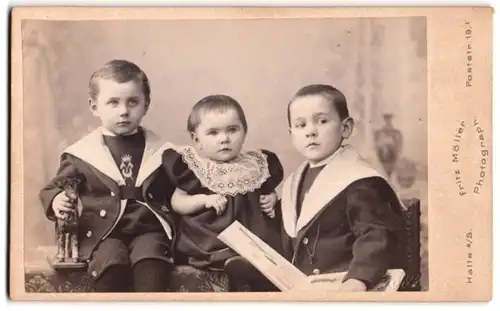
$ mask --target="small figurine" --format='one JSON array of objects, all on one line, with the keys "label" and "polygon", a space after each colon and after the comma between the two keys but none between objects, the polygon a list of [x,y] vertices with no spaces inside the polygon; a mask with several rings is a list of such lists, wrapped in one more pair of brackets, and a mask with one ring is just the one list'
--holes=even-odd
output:
[{"label": "small figurine", "polygon": [[63,212],[64,217],[63,219],[57,218],[56,222],[57,252],[56,258],[52,264],[55,268],[75,268],[84,267],[84,263],[79,262],[78,224],[80,206],[79,195],[79,187],[82,183],[82,179],[78,177],[70,177],[63,180],[59,183],[59,187],[64,190],[67,196],[75,206],[75,208],[72,212]]}]

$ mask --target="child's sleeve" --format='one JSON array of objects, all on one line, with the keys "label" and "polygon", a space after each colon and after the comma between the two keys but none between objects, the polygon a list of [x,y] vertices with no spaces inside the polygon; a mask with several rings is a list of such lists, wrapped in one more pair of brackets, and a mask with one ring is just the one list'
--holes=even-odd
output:
[{"label": "child's sleeve", "polygon": [[395,211],[391,208],[391,199],[393,195],[390,188],[384,180],[380,178],[367,178],[356,182],[349,186],[347,196],[347,217],[352,230],[355,233],[356,239],[353,245],[353,259],[345,279],[356,279],[362,281],[370,288],[377,284],[384,275],[398,255],[398,247],[397,232],[403,227],[403,219],[400,214]]},{"label": "child's sleeve", "polygon": [[277,186],[283,181],[284,175],[284,171],[281,163],[279,159],[275,153],[265,150],[261,151],[267,156],[267,160],[270,176],[264,183],[261,188],[262,188],[263,193],[268,194],[274,191]]},{"label": "child's sleeve", "polygon": [[162,166],[166,173],[168,178],[173,184],[176,187],[183,190],[189,194],[191,194],[195,191],[201,187],[201,183],[193,172],[189,168],[187,164],[182,160],[182,157],[179,153],[172,149],[168,149],[163,152],[162,158]]},{"label": "child's sleeve", "polygon": [[74,163],[74,158],[70,154],[64,153],[61,157],[60,164],[57,172],[55,177],[39,192],[39,197],[45,212],[46,217],[50,220],[55,221],[55,216],[52,207],[52,202],[55,196],[64,190],[58,186],[61,182],[63,180],[67,178],[79,176],[79,174]]}]

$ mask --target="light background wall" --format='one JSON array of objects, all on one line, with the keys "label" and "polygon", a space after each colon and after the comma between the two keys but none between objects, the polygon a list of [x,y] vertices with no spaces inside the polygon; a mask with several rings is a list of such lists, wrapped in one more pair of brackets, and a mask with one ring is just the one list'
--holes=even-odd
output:
[{"label": "light background wall", "polygon": [[[402,132],[404,139],[403,156],[416,163],[419,171],[417,184],[409,191],[401,192],[402,196],[417,196],[423,200],[423,222],[426,229],[427,139],[426,19],[419,17],[409,18],[347,19],[219,20],[124,21],[25,21],[23,25],[24,121],[25,216],[25,262],[40,260],[34,251],[37,246],[54,244],[53,226],[44,216],[37,197],[38,192],[56,171],[59,153],[67,146],[99,125],[87,109],[87,84],[91,73],[111,58],[128,59],[139,65],[150,77],[152,89],[152,106],[143,124],[176,144],[190,143],[185,129],[187,116],[193,104],[208,94],[225,93],[237,99],[245,109],[249,125],[246,148],[268,148],[278,154],[288,175],[302,160],[292,147],[287,130],[286,103],[300,87],[312,83],[332,84],[344,92],[357,126],[351,141],[372,163],[377,164],[373,142],[373,131],[383,126],[382,112],[394,113],[394,125]],[[428,238],[424,229],[423,242]]]}]

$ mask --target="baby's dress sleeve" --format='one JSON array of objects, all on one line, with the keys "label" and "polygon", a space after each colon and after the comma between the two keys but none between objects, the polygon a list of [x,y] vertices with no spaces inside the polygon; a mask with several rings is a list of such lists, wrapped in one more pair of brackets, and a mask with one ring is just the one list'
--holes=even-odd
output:
[{"label": "baby's dress sleeve", "polygon": [[264,183],[261,188],[264,194],[268,194],[274,191],[277,186],[281,183],[284,177],[284,173],[282,165],[279,159],[276,154],[270,151],[266,150],[261,151],[267,156],[267,160],[270,176]]},{"label": "baby's dress sleeve", "polygon": [[201,188],[201,183],[195,175],[189,168],[187,164],[183,160],[181,154],[172,149],[167,149],[169,150],[165,150],[162,156],[162,166],[166,173],[168,178],[174,185],[176,187],[190,194],[194,194],[195,192]]}]

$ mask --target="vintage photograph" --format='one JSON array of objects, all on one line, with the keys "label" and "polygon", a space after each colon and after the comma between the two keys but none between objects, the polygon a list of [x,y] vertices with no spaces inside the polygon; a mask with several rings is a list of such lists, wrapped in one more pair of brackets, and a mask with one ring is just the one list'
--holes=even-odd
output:
[{"label": "vintage photograph", "polygon": [[397,17],[297,18],[130,20],[23,20],[21,24],[24,123],[23,158],[24,252],[23,259],[26,293],[110,292],[274,292],[321,288],[333,291],[429,291],[428,234],[435,228],[428,225],[427,17],[423,16]]}]

